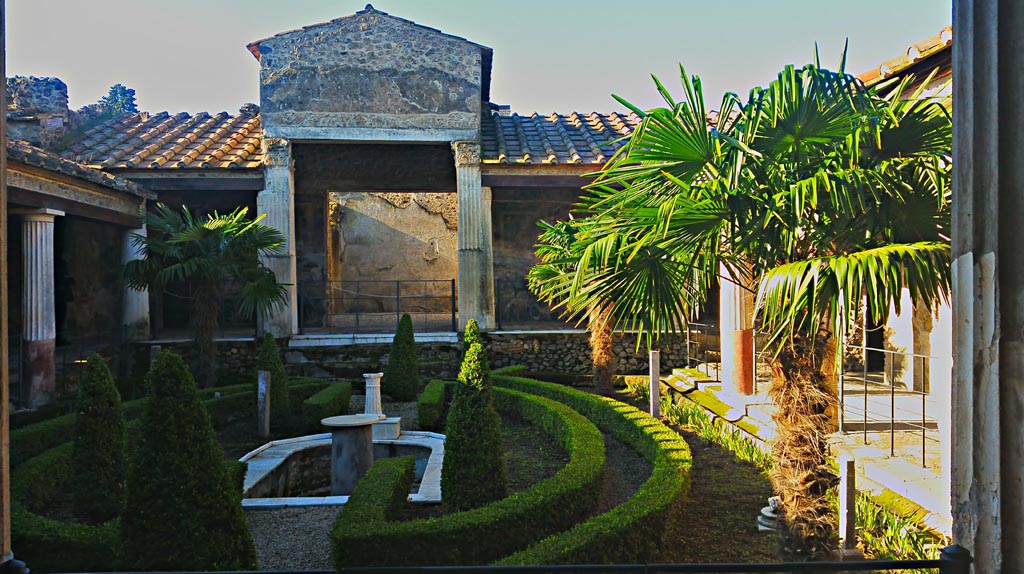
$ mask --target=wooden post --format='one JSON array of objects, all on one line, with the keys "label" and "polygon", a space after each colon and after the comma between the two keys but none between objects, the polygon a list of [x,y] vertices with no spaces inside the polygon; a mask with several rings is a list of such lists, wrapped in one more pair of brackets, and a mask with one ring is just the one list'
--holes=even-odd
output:
[{"label": "wooden post", "polygon": [[159,345],[152,345],[149,350],[150,360],[150,370],[155,363],[157,357],[163,348]]},{"label": "wooden post", "polygon": [[863,559],[863,555],[857,550],[857,542],[856,527],[857,523],[856,504],[857,494],[855,461],[849,457],[844,457],[839,461],[840,471],[839,502],[839,534],[841,538],[841,550],[844,559],[858,558]]},{"label": "wooden post", "polygon": [[[7,237],[7,200],[6,177],[7,167],[6,140],[6,113],[0,116],[0,178],[0,547],[0,564],[6,563],[13,558],[10,527],[9,432],[9,386],[8,327],[7,252],[9,248]],[[5,77],[5,45],[6,41],[5,26],[5,0],[0,0],[0,77]],[[7,110],[6,89],[0,93],[0,109]]]},{"label": "wooden post", "polygon": [[258,435],[262,438],[268,438],[270,433],[270,402],[269,398],[270,394],[271,378],[271,374],[267,371],[258,371],[258,386],[257,390],[258,408]]},{"label": "wooden post", "polygon": [[660,418],[660,352],[652,349],[649,353],[649,384],[650,406],[650,415],[656,418]]}]

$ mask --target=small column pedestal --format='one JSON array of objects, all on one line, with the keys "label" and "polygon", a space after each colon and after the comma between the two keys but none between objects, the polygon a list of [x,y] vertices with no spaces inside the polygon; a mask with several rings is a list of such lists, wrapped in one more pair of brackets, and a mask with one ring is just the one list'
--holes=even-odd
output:
[{"label": "small column pedestal", "polygon": [[381,379],[384,373],[364,373],[365,387],[365,399],[364,414],[380,415],[383,419],[383,414],[381,400]]},{"label": "small column pedestal", "polygon": [[369,470],[373,463],[372,425],[382,419],[382,415],[358,414],[330,417],[322,420],[321,424],[331,429],[332,437],[331,478],[331,495],[350,495],[361,477]]}]

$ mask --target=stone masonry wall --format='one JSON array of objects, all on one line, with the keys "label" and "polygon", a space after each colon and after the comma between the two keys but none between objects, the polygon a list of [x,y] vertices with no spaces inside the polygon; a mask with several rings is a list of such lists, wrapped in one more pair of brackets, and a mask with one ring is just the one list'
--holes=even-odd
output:
[{"label": "stone masonry wall", "polygon": [[69,129],[70,113],[68,107],[68,86],[57,77],[33,77],[16,76],[7,79],[6,84],[8,103],[8,138],[24,140],[44,148],[52,148],[62,141]]},{"label": "stone masonry wall", "polygon": [[313,128],[456,129],[478,131],[481,99],[482,58],[480,46],[369,8],[352,16],[278,35],[260,42],[261,84],[261,104],[264,130],[275,136],[281,126]]}]

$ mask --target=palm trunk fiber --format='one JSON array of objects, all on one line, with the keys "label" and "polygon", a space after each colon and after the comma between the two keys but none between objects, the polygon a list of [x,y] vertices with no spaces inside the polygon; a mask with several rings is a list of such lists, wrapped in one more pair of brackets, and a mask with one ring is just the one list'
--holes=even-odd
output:
[{"label": "palm trunk fiber", "polygon": [[216,347],[214,336],[218,324],[219,306],[219,286],[210,282],[202,281],[194,293],[191,308],[194,333],[194,344],[198,360],[197,383],[200,388],[206,388],[214,385],[216,380]]},{"label": "palm trunk fiber", "polygon": [[835,343],[828,332],[823,330],[813,339],[804,335],[798,335],[784,345],[772,364],[773,375],[768,394],[778,409],[772,417],[777,426],[777,435],[772,444],[775,464],[770,476],[774,489],[782,500],[782,519],[779,526],[779,553],[784,561],[834,560],[837,546],[836,519],[828,494],[836,486],[838,479],[829,465],[829,436],[836,431],[837,390],[835,386],[834,365]]},{"label": "palm trunk fiber", "polygon": [[614,394],[613,383],[612,384],[614,356],[612,349],[612,330],[611,311],[610,307],[591,309],[588,323],[590,334],[590,340],[592,364],[592,375],[596,393],[605,396],[610,396]]}]

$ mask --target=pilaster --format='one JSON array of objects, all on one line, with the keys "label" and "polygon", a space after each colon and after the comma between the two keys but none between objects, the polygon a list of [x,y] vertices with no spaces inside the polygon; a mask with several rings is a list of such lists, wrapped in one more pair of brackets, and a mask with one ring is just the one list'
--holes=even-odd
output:
[{"label": "pilaster", "polygon": [[47,405],[53,401],[55,388],[55,346],[56,330],[55,297],[54,222],[56,216],[63,216],[65,212],[49,209],[32,210],[11,210],[21,216],[23,249],[22,328],[23,349],[22,358],[21,403],[26,407],[35,408]]},{"label": "pilaster", "polygon": [[753,395],[754,369],[754,333],[753,329],[754,307],[754,293],[744,287],[743,277],[734,277],[735,273],[723,264],[720,268],[721,281],[720,288],[719,322],[721,342],[721,374],[723,390],[736,396]]},{"label": "pilaster", "polygon": [[478,142],[458,141],[452,143],[456,168],[458,200],[458,305],[459,327],[462,331],[470,318],[476,318],[481,330],[490,330],[495,327],[494,314],[494,293],[491,203],[491,190],[482,186],[480,166],[480,146]]},{"label": "pilaster", "polygon": [[[149,290],[135,290],[124,286],[123,299],[122,323],[127,341],[135,341],[148,339],[151,333],[150,325]],[[148,234],[144,225],[142,228],[124,231],[123,263],[143,258],[142,248],[137,245],[133,237],[137,235],[144,237]]]},{"label": "pilaster", "polygon": [[277,229],[285,236],[285,244],[277,254],[264,256],[263,263],[274,272],[278,282],[286,285],[286,301],[267,317],[262,318],[264,329],[275,337],[287,337],[298,333],[298,309],[296,271],[294,191],[294,167],[292,161],[291,142],[285,139],[264,137],[263,142],[264,164],[264,188],[257,196],[257,212],[266,215],[262,223]]}]

